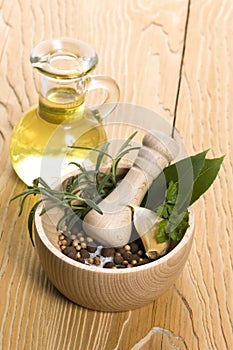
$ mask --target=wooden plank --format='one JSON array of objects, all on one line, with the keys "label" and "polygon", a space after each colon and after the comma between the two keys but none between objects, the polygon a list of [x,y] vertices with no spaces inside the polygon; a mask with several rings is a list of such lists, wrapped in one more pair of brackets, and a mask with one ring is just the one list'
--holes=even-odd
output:
[{"label": "wooden plank", "polygon": [[[109,0],[65,1],[17,1],[10,0],[1,2],[0,15],[0,54],[1,60],[0,71],[1,75],[0,86],[0,129],[1,133],[0,144],[2,156],[0,160],[0,218],[0,285],[1,291],[0,314],[0,346],[4,349],[102,349],[149,349],[159,347],[166,350],[173,344],[181,349],[194,348],[200,343],[201,329],[196,330],[197,320],[192,318],[193,310],[190,310],[188,302],[193,293],[193,289],[188,290],[188,296],[182,294],[187,287],[185,282],[193,273],[190,263],[181,278],[173,288],[155,302],[141,309],[118,314],[95,312],[81,308],[73,304],[60,295],[45,277],[38,259],[28,238],[26,216],[32,201],[29,201],[25,215],[18,220],[17,202],[9,203],[9,198],[21,191],[25,187],[12,171],[8,155],[9,139],[12,128],[25,110],[37,100],[32,69],[29,62],[30,50],[40,41],[51,37],[72,36],[91,43],[99,55],[99,64],[96,71],[114,77],[119,84],[121,91],[121,101],[138,104],[156,110],[169,119],[173,114],[178,82],[183,42],[184,28],[187,11],[187,0],[173,1],[113,1]],[[191,286],[196,289],[196,279]],[[173,321],[179,313],[180,319]]]},{"label": "wooden plank", "polygon": [[195,206],[196,212],[196,236],[195,243],[187,270],[177,288],[185,284],[183,291],[180,295],[189,310],[189,316],[193,324],[193,332],[196,336],[198,348],[203,349],[228,349],[232,347],[233,321],[233,302],[231,297],[233,292],[232,245],[232,188],[231,184],[233,163],[232,134],[233,127],[232,114],[233,105],[232,100],[232,27],[231,18],[233,11],[233,3],[229,1],[198,1],[194,0],[191,5],[185,58],[178,112],[178,128],[183,136],[190,153],[210,148],[209,155],[217,157],[225,154],[224,164],[217,179],[212,187]]}]

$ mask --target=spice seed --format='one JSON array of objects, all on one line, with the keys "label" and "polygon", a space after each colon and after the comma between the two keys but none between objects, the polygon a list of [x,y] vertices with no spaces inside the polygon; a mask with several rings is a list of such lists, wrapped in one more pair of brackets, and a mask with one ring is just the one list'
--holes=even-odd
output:
[{"label": "spice seed", "polygon": [[91,256],[90,255],[89,252],[85,249],[81,249],[80,253],[82,258],[87,259]]},{"label": "spice seed", "polygon": [[90,264],[94,264],[94,258],[90,258],[92,257],[88,258],[88,263]]},{"label": "spice seed", "polygon": [[122,254],[126,251],[125,250],[124,248],[118,248],[117,251],[118,252],[121,254]]},{"label": "spice seed", "polygon": [[76,238],[72,243],[72,244],[74,247],[78,246],[79,242]]},{"label": "spice seed", "polygon": [[117,265],[118,265],[122,264],[123,260],[124,260],[122,256],[120,254],[119,256],[115,255],[114,259],[114,263]]},{"label": "spice seed", "polygon": [[133,261],[132,260],[132,256],[131,252],[124,252],[122,255],[125,261],[126,260],[129,262]]},{"label": "spice seed", "polygon": [[75,240],[77,238],[75,234],[71,234],[69,238],[72,240]]},{"label": "spice seed", "polygon": [[115,267],[114,263],[110,261],[108,262],[106,262],[103,267],[106,268],[111,268]]},{"label": "spice seed", "polygon": [[81,244],[81,248],[84,249],[88,248],[87,247],[86,243],[82,242]]},{"label": "spice seed", "polygon": [[95,253],[97,249],[97,244],[96,246],[93,242],[91,245],[87,245],[87,249],[89,253]]},{"label": "spice seed", "polygon": [[[151,261],[146,255],[142,244],[140,239],[137,239],[136,241],[128,243],[123,247],[104,247],[101,249],[95,242],[92,237],[86,236],[84,232],[80,231],[80,228],[68,234],[68,232],[60,232],[58,236],[58,244],[62,252],[67,256],[79,262],[86,264],[100,266],[100,265],[106,268],[131,268],[149,263]],[[107,256],[113,259],[102,264],[102,258],[106,258]],[[100,251],[100,255],[95,255],[97,251]]]},{"label": "spice seed", "polygon": [[134,242],[133,242],[129,245],[131,246],[131,250],[132,254],[134,254],[138,252],[139,248],[138,244]]},{"label": "spice seed", "polygon": [[99,256],[95,256],[94,259],[94,264],[98,266],[99,265],[101,264],[101,260]]},{"label": "spice seed", "polygon": [[101,253],[102,256],[105,257],[113,257],[115,253],[115,249],[110,247],[108,249],[107,247],[105,248],[106,247],[102,248]]}]

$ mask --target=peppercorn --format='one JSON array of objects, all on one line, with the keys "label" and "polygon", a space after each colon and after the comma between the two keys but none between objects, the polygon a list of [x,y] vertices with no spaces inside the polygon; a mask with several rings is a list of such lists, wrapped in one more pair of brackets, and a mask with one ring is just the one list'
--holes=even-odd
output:
[{"label": "peppercorn", "polygon": [[138,244],[134,242],[133,241],[130,245],[132,254],[134,254],[138,252],[139,248]]},{"label": "peppercorn", "polygon": [[122,263],[122,265],[128,265],[128,261],[127,260],[123,260]]},{"label": "peppercorn", "polygon": [[79,245],[79,240],[75,239],[74,241],[73,239],[72,246],[75,247]]},{"label": "peppercorn", "polygon": [[85,249],[81,249],[80,252],[82,258],[87,259],[91,256],[90,255],[89,252]]},{"label": "peppercorn", "polygon": [[144,254],[142,250],[139,250],[137,253],[138,255],[143,256]]},{"label": "peppercorn", "polygon": [[139,259],[139,263],[138,261],[137,266],[145,265],[146,264],[150,262],[151,261],[147,258],[142,258],[144,259]]},{"label": "peppercorn", "polygon": [[115,267],[114,263],[110,261],[108,262],[106,262],[103,267],[106,268],[111,268]]},{"label": "peppercorn", "polygon": [[81,247],[82,249],[86,249],[87,247],[87,246],[85,242],[81,242]]},{"label": "peppercorn", "polygon": [[94,257],[94,264],[98,266],[99,264],[100,266],[101,262],[100,255],[99,257],[98,255]]},{"label": "peppercorn", "polygon": [[62,234],[59,235],[59,240],[61,241],[65,239],[65,236]]},{"label": "peppercorn", "polygon": [[102,247],[101,254],[103,257],[113,257],[115,252],[115,249],[111,247],[104,247],[103,249]]},{"label": "peppercorn", "polygon": [[90,258],[92,257],[88,258],[88,263],[90,264],[94,264],[94,258]]},{"label": "peppercorn", "polygon": [[129,246],[128,244],[124,246],[125,251],[128,252],[131,250],[130,244]]},{"label": "peppercorn", "polygon": [[138,262],[140,258],[141,257],[137,254],[132,254],[131,256],[131,260],[136,260]]},{"label": "peppercorn", "polygon": [[118,251],[121,255],[122,254],[126,251],[125,250],[123,247],[119,247],[118,249],[117,247],[117,253]]},{"label": "peppercorn", "polygon": [[69,237],[67,237],[65,239],[66,241],[66,245],[69,246],[71,245],[73,240]]},{"label": "peppercorn", "polygon": [[71,234],[69,238],[72,240],[74,240],[78,237],[74,234]]},{"label": "peppercorn", "polygon": [[[124,259],[120,253],[116,253],[114,257],[114,263],[117,265],[123,264],[122,263]],[[120,255],[117,255],[118,254]]]},{"label": "peppercorn", "polygon": [[87,249],[89,253],[95,253],[97,249],[97,245],[93,242],[91,244],[87,245]]},{"label": "peppercorn", "polygon": [[62,245],[67,245],[67,241],[68,240],[64,239],[61,241]]},{"label": "peppercorn", "polygon": [[125,261],[126,260],[129,262],[133,261],[132,260],[132,253],[131,252],[127,252],[125,251],[122,255]]},{"label": "peppercorn", "polygon": [[76,259],[76,249],[74,247],[70,246],[68,247],[66,247],[63,251],[64,254],[69,257],[73,259]]}]

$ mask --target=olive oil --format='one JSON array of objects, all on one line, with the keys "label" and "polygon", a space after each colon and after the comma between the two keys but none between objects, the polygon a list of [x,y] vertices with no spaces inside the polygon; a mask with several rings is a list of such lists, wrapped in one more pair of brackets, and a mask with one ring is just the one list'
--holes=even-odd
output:
[{"label": "olive oil", "polygon": [[97,152],[89,152],[85,150],[78,150],[67,147],[73,145],[97,148],[103,144],[107,139],[104,127],[92,111],[84,108],[84,102],[71,88],[61,89],[57,88],[48,92],[47,98],[40,97],[39,102],[39,107],[32,107],[29,111],[25,113],[12,133],[10,148],[11,160],[13,167],[18,175],[27,185],[31,185],[33,180],[40,176],[49,183],[51,183],[75,168],[68,163],[85,161],[89,163],[94,163],[97,156]]},{"label": "olive oil", "polygon": [[39,114],[42,119],[50,123],[56,124],[60,124],[64,122],[68,123],[72,123],[72,122],[82,118],[84,111],[85,107],[84,103],[85,97],[84,93],[79,95],[75,89],[70,87],[56,87],[51,89],[50,89],[46,97],[40,96],[39,99]]},{"label": "olive oil", "polygon": [[12,165],[18,175],[27,185],[31,185],[34,179],[40,176],[50,184],[58,180],[64,175],[73,170],[70,162],[80,163],[84,161],[89,164],[94,163],[98,156],[98,152],[68,148],[73,145],[92,148],[98,148],[107,140],[106,133],[101,121],[100,114],[104,117],[111,112],[112,107],[92,111],[85,106],[85,100],[87,92],[92,90],[104,89],[107,93],[106,102],[117,102],[119,97],[119,87],[110,77],[89,75],[98,63],[98,58],[94,49],[86,43],[72,38],[49,39],[38,44],[31,52],[30,59],[33,68],[35,68],[38,74],[37,88],[39,97],[38,107],[33,107],[23,115],[13,131],[10,146],[10,152]]}]

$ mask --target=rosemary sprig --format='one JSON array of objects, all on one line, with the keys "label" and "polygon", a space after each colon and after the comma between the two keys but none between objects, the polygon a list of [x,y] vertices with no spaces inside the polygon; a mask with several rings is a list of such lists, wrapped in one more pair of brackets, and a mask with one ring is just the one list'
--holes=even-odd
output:
[{"label": "rosemary sprig", "polygon": [[[125,155],[133,150],[137,150],[141,147],[134,147],[129,144],[137,133],[135,131],[122,145],[114,157],[108,153],[109,142],[105,143],[100,149],[95,149],[87,147],[72,146],[69,148],[83,149],[98,152],[97,160],[94,169],[87,169],[84,165],[74,162],[69,163],[77,166],[78,170],[77,175],[73,175],[69,177],[64,185],[64,190],[53,189],[40,177],[34,179],[32,186],[28,186],[28,189],[13,197],[10,201],[21,198],[20,205],[19,216],[22,214],[26,199],[30,196],[40,196],[38,200],[30,210],[28,218],[28,227],[30,238],[34,246],[33,235],[33,224],[36,210],[43,201],[44,205],[40,213],[42,215],[54,208],[62,208],[64,213],[57,224],[57,230],[61,229],[65,224],[68,231],[80,220],[82,220],[89,210],[93,209],[101,214],[102,212],[97,204],[110,193],[116,186],[123,175],[118,175],[117,169],[120,161]],[[110,159],[110,171],[107,173],[100,171],[106,157]]]}]

